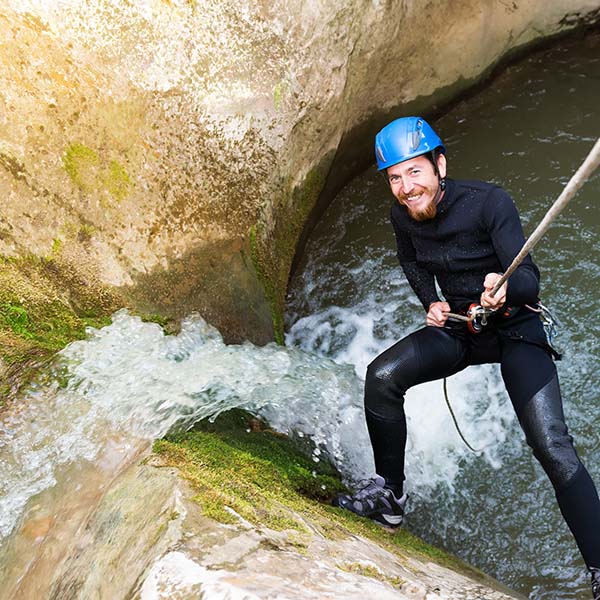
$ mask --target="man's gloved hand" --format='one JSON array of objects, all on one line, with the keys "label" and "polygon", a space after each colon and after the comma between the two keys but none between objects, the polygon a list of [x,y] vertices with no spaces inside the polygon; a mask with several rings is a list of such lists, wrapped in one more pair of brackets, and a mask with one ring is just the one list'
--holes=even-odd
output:
[{"label": "man's gloved hand", "polygon": [[428,326],[443,327],[448,319],[447,315],[442,314],[445,312],[450,312],[450,305],[446,302],[434,302],[429,305],[429,309],[427,313],[426,319],[426,323]]},{"label": "man's gloved hand", "polygon": [[488,273],[485,278],[484,283],[484,291],[481,295],[480,300],[480,304],[485,308],[498,309],[506,303],[507,281],[502,285],[493,298],[490,294],[490,292],[501,277],[501,274],[495,273]]}]

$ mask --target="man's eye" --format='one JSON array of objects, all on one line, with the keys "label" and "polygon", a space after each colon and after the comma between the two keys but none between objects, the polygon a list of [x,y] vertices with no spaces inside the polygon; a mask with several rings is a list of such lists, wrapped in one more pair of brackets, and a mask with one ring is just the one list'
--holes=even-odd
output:
[{"label": "man's eye", "polygon": [[420,169],[415,169],[410,173],[413,175],[418,175],[420,173]]}]

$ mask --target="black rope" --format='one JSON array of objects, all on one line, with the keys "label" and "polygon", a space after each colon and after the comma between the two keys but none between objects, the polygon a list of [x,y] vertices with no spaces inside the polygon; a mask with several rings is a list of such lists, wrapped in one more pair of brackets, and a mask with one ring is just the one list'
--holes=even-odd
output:
[{"label": "black rope", "polygon": [[488,447],[487,445],[480,449],[474,449],[469,443],[464,436],[459,426],[457,419],[453,410],[450,403],[447,390],[447,380],[445,377],[443,380],[443,388],[445,399],[447,405],[454,423],[456,429],[460,437],[465,444],[472,452],[476,454],[480,454],[484,449]]}]

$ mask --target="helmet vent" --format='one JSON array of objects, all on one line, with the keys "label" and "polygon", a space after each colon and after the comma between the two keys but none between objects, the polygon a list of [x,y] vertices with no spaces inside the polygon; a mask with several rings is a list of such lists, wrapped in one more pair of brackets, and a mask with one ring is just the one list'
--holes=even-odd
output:
[{"label": "helmet vent", "polygon": [[412,147],[411,151],[415,151],[419,146],[421,142],[421,136],[423,125],[423,119],[416,120],[415,129],[412,133]]}]

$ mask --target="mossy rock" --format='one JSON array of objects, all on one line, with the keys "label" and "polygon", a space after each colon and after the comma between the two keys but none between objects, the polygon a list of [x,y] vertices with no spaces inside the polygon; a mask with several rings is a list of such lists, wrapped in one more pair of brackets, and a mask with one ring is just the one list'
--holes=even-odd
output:
[{"label": "mossy rock", "polygon": [[200,505],[205,515],[221,522],[238,525],[242,519],[258,527],[267,527],[277,530],[296,530],[300,540],[311,529],[330,539],[343,539],[355,535],[366,537],[402,557],[414,556],[422,560],[430,560],[481,581],[490,581],[484,574],[440,549],[429,545],[404,529],[389,531],[373,522],[330,505],[335,494],[346,489],[339,474],[325,459],[315,463],[305,450],[301,451],[294,440],[269,428],[266,424],[247,412],[235,409],[222,414],[216,420],[202,420],[189,431],[170,435],[154,443],[154,452],[159,455],[161,464],[178,468],[183,476],[191,483],[196,493],[195,499]]},{"label": "mossy rock", "polygon": [[81,283],[79,287],[73,284],[73,271],[53,258],[46,259],[33,256],[15,258],[0,257],[0,382],[0,408],[17,395],[19,391],[53,355],[73,340],[85,338],[87,326],[100,327],[110,323],[110,315],[119,305],[119,299],[97,286]]},{"label": "mossy rock", "polygon": [[334,469],[324,462],[316,463],[298,451],[289,438],[271,430],[263,423],[248,413],[238,410],[233,410],[219,416],[215,421],[202,420],[189,432],[171,435],[155,443],[154,449],[167,463],[178,467],[186,478],[191,481],[198,493],[196,497],[206,515],[222,522],[233,523],[239,522],[239,517],[257,526],[262,525],[276,530],[293,529],[302,532],[307,528],[293,513],[302,514],[308,510],[311,503],[326,502],[343,487]]},{"label": "mossy rock", "polygon": [[98,154],[95,150],[75,141],[68,146],[63,157],[63,166],[71,179],[83,192],[107,191],[113,199],[119,202],[125,199],[129,194],[133,186],[131,179],[123,166],[116,160],[108,160]]},{"label": "mossy rock", "polygon": [[[91,274],[73,264],[73,260],[57,251],[48,257],[26,256],[16,258],[0,256],[0,409],[17,396],[20,390],[34,379],[55,353],[59,351],[72,341],[85,338],[87,327],[99,328],[111,323],[110,316],[117,310],[126,306],[125,301],[111,288],[101,283]],[[137,314],[142,320],[156,322],[169,334],[178,332],[179,324],[159,314]]]}]

